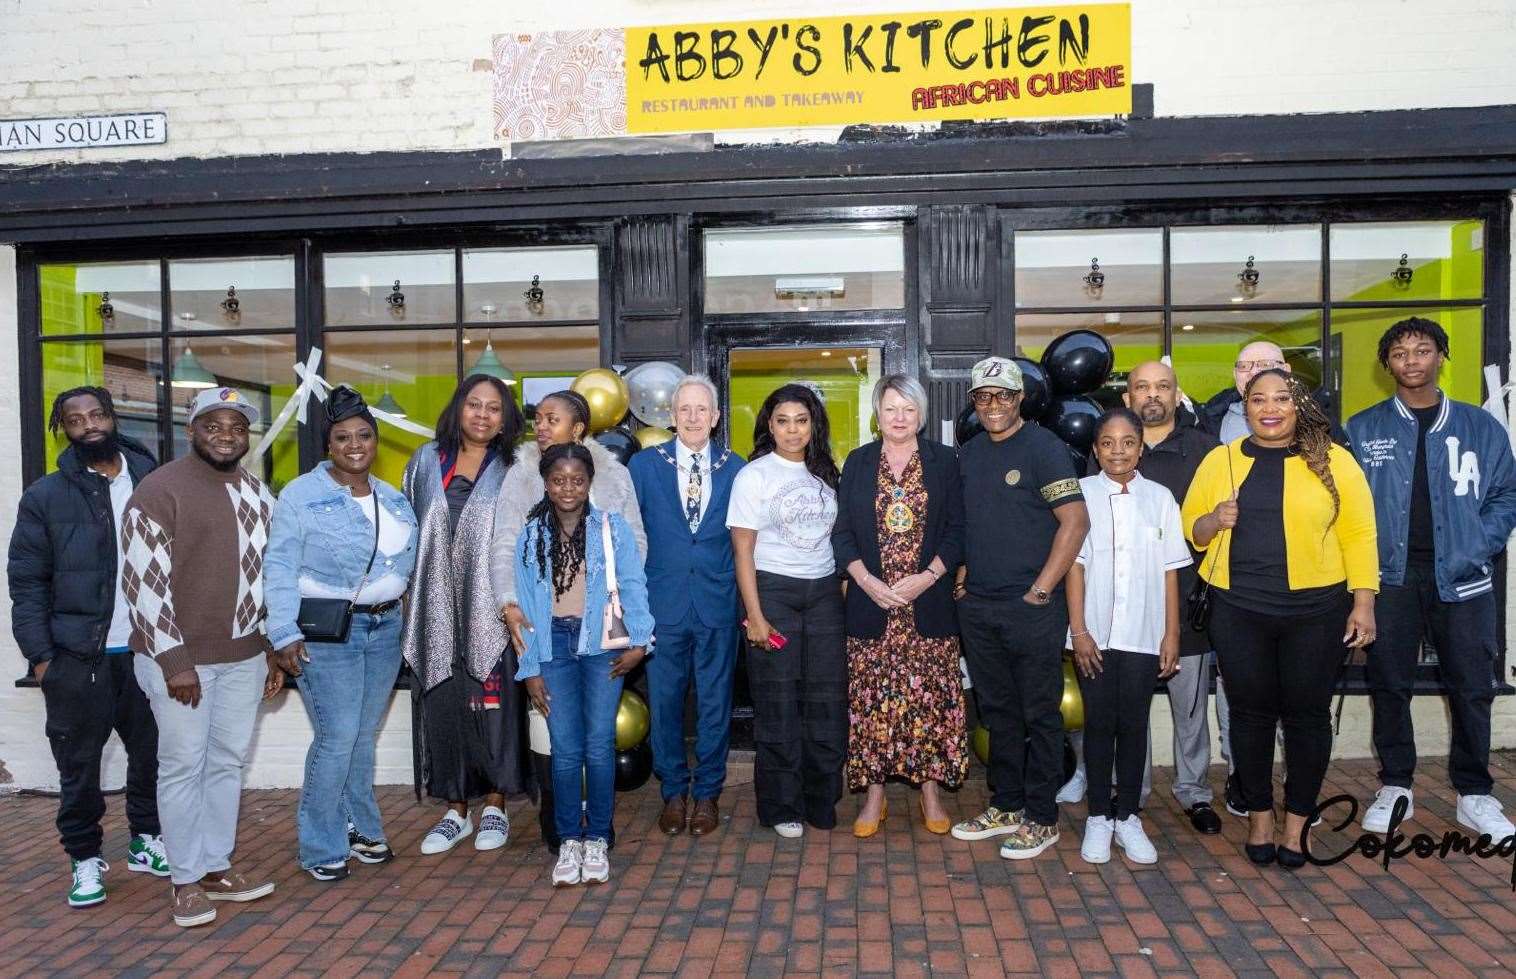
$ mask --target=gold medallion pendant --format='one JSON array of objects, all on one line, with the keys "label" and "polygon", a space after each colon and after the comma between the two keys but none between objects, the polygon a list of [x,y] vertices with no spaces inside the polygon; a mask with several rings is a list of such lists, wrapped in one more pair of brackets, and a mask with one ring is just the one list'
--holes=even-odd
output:
[{"label": "gold medallion pendant", "polygon": [[885,518],[886,527],[892,532],[897,534],[909,532],[915,525],[915,514],[907,504],[899,499],[890,504],[886,511]]}]

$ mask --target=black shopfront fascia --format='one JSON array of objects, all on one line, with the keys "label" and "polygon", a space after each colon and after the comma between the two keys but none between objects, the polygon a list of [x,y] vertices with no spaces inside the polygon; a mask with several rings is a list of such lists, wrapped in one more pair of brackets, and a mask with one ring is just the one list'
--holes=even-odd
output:
[{"label": "black shopfront fascia", "polygon": [[[933,428],[962,405],[968,366],[981,355],[1012,351],[1015,303],[1009,230],[1482,218],[1485,222],[1484,362],[1509,363],[1509,191],[1516,186],[1516,105],[1488,108],[1294,116],[1119,120],[1064,124],[1016,124],[910,138],[874,136],[832,145],[719,149],[713,153],[553,160],[501,160],[498,152],[259,157],[44,166],[0,174],[0,240],[17,242],[22,418],[41,419],[38,266],[50,262],[284,253],[295,257],[297,356],[321,341],[321,254],[334,250],[589,243],[600,247],[600,347],[605,364],[673,360],[690,367],[720,366],[712,335],[805,328],[806,320],[703,316],[700,231],[711,226],[899,220],[907,224],[906,305],[893,315],[856,317],[858,326],[896,351],[896,362],[918,373],[929,390]],[[43,472],[41,430],[31,420],[23,426],[23,469],[29,481]],[[301,431],[301,460],[308,467],[320,454],[312,432]]]}]

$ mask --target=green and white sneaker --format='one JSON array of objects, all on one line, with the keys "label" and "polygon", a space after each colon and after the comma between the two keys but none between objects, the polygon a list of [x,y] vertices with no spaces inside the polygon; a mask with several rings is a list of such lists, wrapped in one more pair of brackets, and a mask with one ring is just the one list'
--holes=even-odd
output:
[{"label": "green and white sneaker", "polygon": [[137,834],[131,840],[128,850],[129,856],[127,870],[137,872],[146,872],[159,877],[169,877],[171,872],[161,836],[154,836],[146,834]]},{"label": "green and white sneaker", "polygon": [[951,836],[961,840],[980,840],[1013,833],[1021,826],[1024,816],[1024,809],[1008,812],[1002,811],[990,805],[982,814],[958,823],[952,827]]},{"label": "green and white sneaker", "polygon": [[73,907],[86,907],[103,903],[107,898],[102,874],[110,868],[100,856],[82,860],[72,860],[72,884],[68,897],[68,904]]},{"label": "green and white sneaker", "polygon": [[1034,858],[1058,842],[1059,832],[1056,825],[1044,825],[1029,821],[1022,824],[1017,831],[1001,844],[999,853],[1002,858],[1014,860]]}]

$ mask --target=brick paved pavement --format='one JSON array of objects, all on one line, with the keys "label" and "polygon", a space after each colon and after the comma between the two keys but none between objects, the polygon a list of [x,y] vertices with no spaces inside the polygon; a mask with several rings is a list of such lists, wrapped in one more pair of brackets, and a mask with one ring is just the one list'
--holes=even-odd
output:
[{"label": "brick paved pavement", "polygon": [[[549,862],[529,807],[512,805],[516,828],[508,848],[485,855],[466,847],[442,857],[420,858],[415,847],[438,810],[414,804],[405,788],[387,788],[380,796],[400,858],[384,868],[356,865],[348,882],[321,886],[299,872],[293,857],[294,791],[249,792],[245,800],[239,860],[249,873],[276,876],[279,889],[270,900],[222,907],[217,924],[185,933],[168,921],[168,883],[124,870],[121,799],[112,797],[107,825],[110,900],[94,910],[67,909],[63,856],[54,843],[52,799],[0,796],[0,852],[7,886],[0,897],[0,977],[107,973],[199,976],[459,972],[470,975],[797,974],[994,975],[1036,971],[1054,975],[1287,974],[1485,976],[1516,966],[1516,901],[1509,862],[1465,856],[1396,862],[1390,871],[1358,855],[1331,868],[1255,868],[1242,856],[1243,822],[1227,817],[1223,837],[1197,837],[1167,793],[1170,770],[1162,770],[1146,819],[1161,858],[1157,867],[1135,869],[1118,855],[1104,868],[1089,867],[1077,857],[1083,807],[1065,807],[1057,851],[1023,864],[1001,860],[993,842],[971,844],[930,836],[920,827],[912,796],[894,786],[887,829],[873,840],[856,841],[845,828],[788,842],[756,826],[750,785],[728,790],[723,831],[703,840],[661,838],[654,826],[659,803],[654,785],[621,799],[611,885],[553,892],[546,884]],[[1438,834],[1452,826],[1453,801],[1441,764],[1422,763],[1415,827]],[[1326,791],[1368,796],[1375,784],[1372,762],[1334,764]],[[1516,754],[1496,756],[1502,796],[1516,800]],[[965,812],[984,801],[981,768],[952,803]],[[1318,852],[1338,852],[1347,838],[1322,832]]]}]

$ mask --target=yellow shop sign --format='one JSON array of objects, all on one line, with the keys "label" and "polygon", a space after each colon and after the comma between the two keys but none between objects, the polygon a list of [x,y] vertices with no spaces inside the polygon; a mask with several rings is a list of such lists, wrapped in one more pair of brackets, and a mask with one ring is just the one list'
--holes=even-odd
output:
[{"label": "yellow shop sign", "polygon": [[848,16],[625,29],[626,129],[633,133],[943,120],[1112,115],[1131,111],[1131,30],[1128,4],[1089,5]]}]

